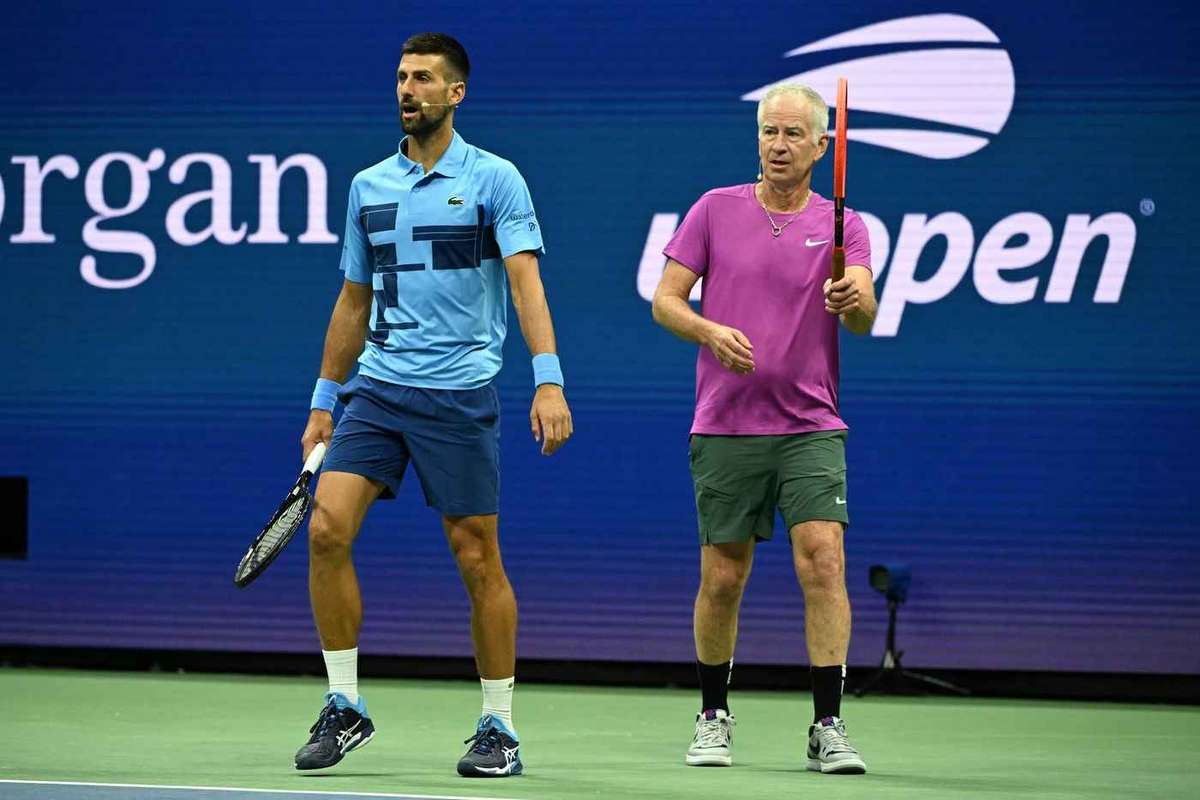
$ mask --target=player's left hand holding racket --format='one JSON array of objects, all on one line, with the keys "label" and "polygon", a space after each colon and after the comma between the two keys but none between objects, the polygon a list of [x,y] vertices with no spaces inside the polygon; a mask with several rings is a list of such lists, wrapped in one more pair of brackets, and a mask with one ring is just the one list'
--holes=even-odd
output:
[{"label": "player's left hand holding racket", "polygon": [[326,445],[319,441],[310,452],[299,477],[291,491],[264,528],[258,535],[240,562],[235,573],[234,582],[240,588],[246,586],[258,577],[273,561],[294,537],[311,507],[313,501],[308,486],[326,454]]}]

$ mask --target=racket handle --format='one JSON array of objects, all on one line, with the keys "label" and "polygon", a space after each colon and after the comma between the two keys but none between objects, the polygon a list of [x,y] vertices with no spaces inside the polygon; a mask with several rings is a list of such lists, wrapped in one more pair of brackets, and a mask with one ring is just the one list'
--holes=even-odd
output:
[{"label": "racket handle", "polygon": [[831,277],[834,282],[840,281],[845,276],[845,253],[843,249],[835,247],[832,254]]},{"label": "racket handle", "polygon": [[324,442],[318,442],[313,448],[305,462],[302,471],[311,474],[315,474],[321,463],[326,453],[326,446]]}]

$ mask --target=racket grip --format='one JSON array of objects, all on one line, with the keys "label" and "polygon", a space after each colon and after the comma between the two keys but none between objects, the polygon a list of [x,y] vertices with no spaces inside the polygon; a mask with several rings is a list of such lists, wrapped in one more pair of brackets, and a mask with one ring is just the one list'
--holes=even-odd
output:
[{"label": "racket grip", "polygon": [[318,442],[313,448],[305,462],[302,471],[313,474],[317,471],[326,453],[326,446],[324,442]]},{"label": "racket grip", "polygon": [[831,277],[834,282],[841,280],[845,274],[845,253],[843,249],[835,247],[832,254],[831,273]]}]

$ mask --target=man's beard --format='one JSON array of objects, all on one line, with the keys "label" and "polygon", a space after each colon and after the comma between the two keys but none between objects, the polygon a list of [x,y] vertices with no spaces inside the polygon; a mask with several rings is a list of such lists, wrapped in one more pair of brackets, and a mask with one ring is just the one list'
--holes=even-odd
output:
[{"label": "man's beard", "polygon": [[[436,112],[426,108],[414,119],[407,121],[401,118],[401,127],[405,133],[416,138],[425,138],[437,131],[444,125],[449,113],[447,109],[438,109]],[[434,116],[435,112],[439,116]]]}]

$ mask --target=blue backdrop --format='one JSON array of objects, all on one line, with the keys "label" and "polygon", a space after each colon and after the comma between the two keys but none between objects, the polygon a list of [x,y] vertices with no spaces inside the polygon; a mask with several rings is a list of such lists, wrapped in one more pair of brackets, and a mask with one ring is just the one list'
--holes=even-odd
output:
[{"label": "blue backdrop", "polygon": [[[652,324],[645,294],[658,275],[662,239],[703,190],[754,178],[754,91],[795,74],[821,87],[833,74],[851,75],[850,205],[870,215],[882,314],[873,337],[842,337],[842,410],[851,427],[849,577],[856,617],[851,663],[870,664],[882,653],[884,602],[865,585],[869,563],[910,561],[915,577],[899,634],[911,666],[1171,672],[1200,672],[1200,548],[1195,517],[1200,277],[1188,234],[1199,162],[1198,12],[1183,4],[827,3],[801,10],[794,4],[512,2],[503,4],[376,4],[333,11],[318,3],[40,4],[9,10],[0,62],[0,317],[0,473],[30,478],[29,558],[0,562],[0,642],[306,652],[314,648],[299,541],[251,590],[235,591],[230,574],[247,541],[290,484],[326,323],[336,292],[346,193],[353,173],[392,152],[400,135],[392,86],[400,42],[417,29],[447,30],[465,42],[476,68],[456,124],[467,140],[515,161],[530,184],[548,246],[543,267],[578,432],[561,454],[544,460],[526,432],[531,368],[514,323],[499,384],[504,405],[502,530],[507,563],[521,603],[520,653],[527,657],[689,661],[698,552],[686,454],[695,350]],[[468,655],[467,603],[435,518],[411,478],[399,500],[372,510],[355,551],[367,600],[364,653]],[[743,612],[739,661],[803,663],[802,602],[782,539],[760,550]],[[829,164],[820,165],[814,185],[827,192]]]}]

